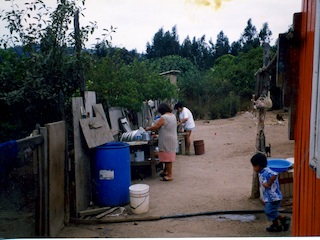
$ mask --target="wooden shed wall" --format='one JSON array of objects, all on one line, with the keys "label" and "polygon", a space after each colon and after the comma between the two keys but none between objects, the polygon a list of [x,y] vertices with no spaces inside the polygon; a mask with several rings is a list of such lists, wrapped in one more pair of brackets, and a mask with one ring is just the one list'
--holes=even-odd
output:
[{"label": "wooden shed wall", "polygon": [[317,179],[314,171],[312,171],[308,164],[309,160],[310,115],[311,109],[312,79],[314,44],[315,17],[316,11],[316,0],[302,0],[302,20],[301,37],[300,60],[299,84],[297,104],[297,116],[295,128],[295,141],[294,186],[293,209],[292,236],[320,236],[320,179]]}]

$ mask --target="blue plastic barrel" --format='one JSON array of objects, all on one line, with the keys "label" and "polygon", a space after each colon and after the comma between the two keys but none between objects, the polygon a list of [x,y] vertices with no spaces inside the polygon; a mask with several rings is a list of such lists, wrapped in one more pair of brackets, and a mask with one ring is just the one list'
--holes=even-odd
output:
[{"label": "blue plastic barrel", "polygon": [[128,143],[120,142],[110,142],[96,148],[95,156],[94,161],[94,167],[93,180],[94,178],[93,190],[94,200],[97,205],[102,206],[112,206],[110,207],[125,205],[129,203],[130,199],[129,188],[131,183],[130,160],[130,151]]}]

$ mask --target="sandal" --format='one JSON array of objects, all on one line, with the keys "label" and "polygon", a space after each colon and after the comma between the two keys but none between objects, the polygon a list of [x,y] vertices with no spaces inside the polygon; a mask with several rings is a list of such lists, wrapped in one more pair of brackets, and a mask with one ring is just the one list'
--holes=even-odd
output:
[{"label": "sandal", "polygon": [[167,173],[163,172],[161,174],[160,172],[160,177],[168,176],[167,175]]},{"label": "sandal", "polygon": [[164,177],[163,177],[159,180],[162,181],[172,181],[174,179],[170,178],[171,179]]}]

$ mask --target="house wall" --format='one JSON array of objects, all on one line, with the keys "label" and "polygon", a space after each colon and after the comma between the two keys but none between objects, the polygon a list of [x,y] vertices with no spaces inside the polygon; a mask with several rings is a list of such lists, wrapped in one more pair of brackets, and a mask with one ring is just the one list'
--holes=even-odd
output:
[{"label": "house wall", "polygon": [[320,236],[320,179],[316,179],[316,174],[309,166],[309,147],[311,100],[312,88],[312,75],[314,44],[315,17],[316,11],[316,0],[302,0],[302,16],[301,39],[299,73],[298,95],[297,102],[296,123],[294,131],[295,139],[294,182],[293,207],[292,236]]}]

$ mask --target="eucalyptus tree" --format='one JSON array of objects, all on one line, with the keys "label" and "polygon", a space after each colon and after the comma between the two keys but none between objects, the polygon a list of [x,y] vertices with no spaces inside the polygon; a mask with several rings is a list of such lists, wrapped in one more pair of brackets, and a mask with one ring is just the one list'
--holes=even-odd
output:
[{"label": "eucalyptus tree", "polygon": [[270,43],[272,34],[272,32],[269,28],[269,27],[268,23],[264,23],[262,29],[260,31],[258,36],[259,36],[261,47],[263,44],[264,43]]},{"label": "eucalyptus tree", "polygon": [[191,41],[188,35],[185,40],[183,42],[180,48],[180,56],[186,58],[192,62],[199,70],[204,70],[209,68],[212,66],[214,59],[214,49],[213,45],[209,40],[209,45],[206,41],[206,36],[204,35],[196,40],[195,36]]},{"label": "eucalyptus tree", "polygon": [[260,46],[260,42],[256,28],[252,23],[252,19],[251,18],[247,21],[247,25],[244,30],[240,38],[240,41],[242,45],[242,51],[246,52],[253,48],[259,47]]},{"label": "eucalyptus tree", "polygon": [[160,28],[156,34],[154,35],[152,43],[147,42],[146,55],[148,59],[163,57],[169,55],[178,55],[180,46],[178,37],[177,32],[176,26],[175,26],[173,27],[172,28],[172,32],[166,31],[168,32],[164,32],[163,28]]},{"label": "eucalyptus tree", "polygon": [[230,50],[229,40],[227,36],[222,32],[224,31],[220,31],[218,35],[217,34],[217,38],[215,46],[215,59],[216,59],[226,54],[229,54]]},{"label": "eucalyptus tree", "polygon": [[230,49],[230,54],[234,56],[237,56],[240,52],[242,48],[241,46],[241,42],[239,41],[235,41],[233,42],[232,43]]}]

